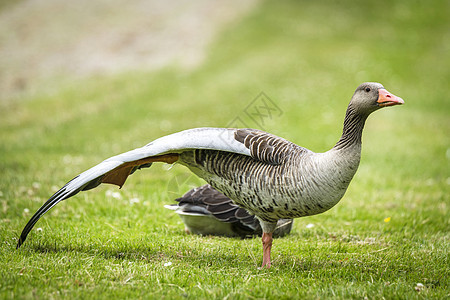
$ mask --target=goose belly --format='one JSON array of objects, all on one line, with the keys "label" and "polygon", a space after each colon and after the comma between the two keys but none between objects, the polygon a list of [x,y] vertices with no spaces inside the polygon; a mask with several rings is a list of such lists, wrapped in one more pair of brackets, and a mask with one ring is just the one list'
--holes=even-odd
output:
[{"label": "goose belly", "polygon": [[211,186],[220,191],[240,205],[263,220],[269,222],[274,222],[281,218],[294,218],[317,214],[326,211],[335,205],[343,196],[349,183],[332,181],[321,174],[321,170],[311,164],[312,160],[304,158],[300,161],[294,157],[279,165],[271,165],[240,154],[211,150],[194,150],[182,153],[180,162],[185,165],[198,176],[206,180]]}]

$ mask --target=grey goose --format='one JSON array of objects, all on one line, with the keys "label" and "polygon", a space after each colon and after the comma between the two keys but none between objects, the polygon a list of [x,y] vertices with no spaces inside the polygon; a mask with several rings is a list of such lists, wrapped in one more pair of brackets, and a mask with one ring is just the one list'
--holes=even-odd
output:
[{"label": "grey goose", "polygon": [[[237,205],[229,198],[222,193],[214,189],[208,184],[190,190],[181,197],[176,199],[177,204],[165,205],[166,208],[176,212],[184,223],[186,232],[201,235],[210,235],[245,238],[257,235],[262,236],[262,229],[259,221],[256,217]],[[279,219],[273,235],[275,237],[282,237],[291,232],[293,223],[293,219]]]},{"label": "grey goose", "polygon": [[270,255],[272,243],[272,236],[279,219],[290,219],[318,214],[328,210],[338,203],[343,196],[359,165],[361,155],[362,133],[365,122],[369,115],[380,108],[402,104],[403,100],[387,91],[380,83],[368,82],[358,86],[351,99],[346,111],[342,135],[333,148],[323,153],[316,153],[274,135],[254,129],[212,128],[196,128],[183,131],[159,138],[142,147],[111,157],[75,177],[49,198],[28,221],[19,238],[17,248],[21,246],[29,233],[40,217],[61,201],[70,198],[79,192],[92,189],[103,183],[115,184],[122,187],[129,175],[142,168],[150,167],[153,162],[179,163],[185,166],[212,186],[258,218],[263,231],[262,239],[263,253],[262,267],[271,267]]}]

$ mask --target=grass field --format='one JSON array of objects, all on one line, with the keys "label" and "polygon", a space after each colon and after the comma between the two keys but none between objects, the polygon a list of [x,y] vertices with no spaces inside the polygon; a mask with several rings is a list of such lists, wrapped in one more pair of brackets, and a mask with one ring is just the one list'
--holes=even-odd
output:
[{"label": "grass field", "polygon": [[[441,299],[450,297],[449,279],[450,129],[450,26],[448,1],[367,1],[356,6],[354,1],[321,1],[265,1],[243,20],[222,32],[210,47],[207,60],[195,70],[183,71],[174,66],[155,72],[128,72],[112,76],[97,76],[58,85],[21,98],[0,102],[0,204],[0,299],[111,298],[136,298],[317,299]],[[363,81],[380,81],[391,92],[405,99],[406,105],[375,112],[366,124],[361,165],[346,195],[336,207],[321,215],[296,220],[291,235],[274,241],[272,269],[260,270],[262,248],[259,238],[245,240],[185,235],[180,218],[162,207],[192,187],[202,183],[181,166],[155,165],[130,177],[122,190],[107,185],[79,195],[58,205],[40,220],[20,250],[15,249],[19,234],[30,217],[56,189],[81,172],[108,157],[143,145],[163,135],[189,128],[205,126],[223,127],[231,124],[262,128],[318,152],[330,149],[340,136],[345,109],[355,88]],[[244,113],[262,91],[277,105],[281,112],[255,121]]]}]

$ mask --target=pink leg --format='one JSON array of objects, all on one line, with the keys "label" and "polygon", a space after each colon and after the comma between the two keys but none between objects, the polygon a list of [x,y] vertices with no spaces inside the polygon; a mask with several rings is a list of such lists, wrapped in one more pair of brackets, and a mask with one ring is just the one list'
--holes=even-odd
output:
[{"label": "pink leg", "polygon": [[272,243],[272,233],[266,233],[264,232],[262,236],[263,250],[263,262],[261,268],[265,268],[263,267],[270,268],[271,266],[270,255]]}]

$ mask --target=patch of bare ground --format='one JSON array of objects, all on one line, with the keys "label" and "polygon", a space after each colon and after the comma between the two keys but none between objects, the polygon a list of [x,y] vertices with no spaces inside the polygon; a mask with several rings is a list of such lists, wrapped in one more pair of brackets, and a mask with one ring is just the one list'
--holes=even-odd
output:
[{"label": "patch of bare ground", "polygon": [[207,46],[216,34],[227,25],[238,20],[255,7],[258,1],[218,0],[176,0],[172,1],[142,0],[129,1],[121,0],[72,1],[56,0],[26,0],[6,7],[0,13],[0,102],[26,91],[35,90],[41,85],[50,85],[54,78],[78,78],[95,74],[107,74],[130,70],[153,70],[169,65],[177,65],[183,68],[192,68],[199,65],[204,59]]}]

